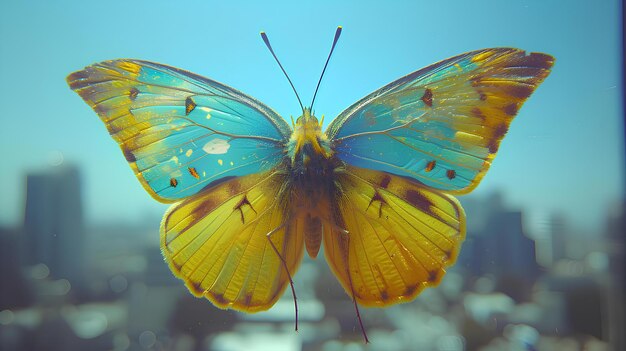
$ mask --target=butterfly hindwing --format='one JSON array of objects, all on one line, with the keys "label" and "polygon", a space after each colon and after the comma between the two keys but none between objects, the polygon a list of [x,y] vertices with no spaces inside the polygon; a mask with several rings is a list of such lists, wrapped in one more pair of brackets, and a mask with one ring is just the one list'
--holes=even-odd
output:
[{"label": "butterfly hindwing", "polygon": [[68,83],[98,114],[112,136],[119,144],[127,160],[145,189],[156,199],[162,202],[173,202],[197,193],[202,189],[228,177],[240,176],[268,170],[280,162],[284,144],[290,134],[290,128],[284,120],[268,107],[247,95],[212,80],[175,68],[146,61],[130,60],[113,60],[95,64],[68,76]]},{"label": "butterfly hindwing", "polygon": [[438,284],[445,271],[445,267],[454,263],[465,235],[465,215],[458,201],[453,197],[424,187],[412,180],[387,173],[348,166],[337,178],[341,191],[333,206],[335,215],[334,225],[326,227],[324,233],[325,256],[338,279],[348,294],[355,297],[357,302],[366,306],[382,306],[411,300],[425,287]]},{"label": "butterfly hindwing", "polygon": [[351,165],[388,172],[413,178],[430,187],[458,194],[470,192],[477,185],[489,167],[512,120],[523,103],[550,72],[554,58],[546,54],[534,53],[527,54],[519,49],[498,48],[471,52],[451,58],[408,75],[370,94],[340,114],[328,127],[327,134],[332,141],[338,157]]},{"label": "butterfly hindwing", "polygon": [[204,192],[172,206],[164,217],[161,228],[161,245],[162,251],[173,272],[184,281],[194,295],[207,298],[217,306],[248,312],[254,312],[268,309],[276,302],[289,282],[289,278],[278,256],[269,243],[267,234],[275,230],[270,238],[285,262],[291,274],[295,273],[303,254],[303,234],[283,226],[285,212],[284,203],[276,199],[285,181],[285,176],[275,173],[263,173],[229,180],[218,185],[208,192]]}]

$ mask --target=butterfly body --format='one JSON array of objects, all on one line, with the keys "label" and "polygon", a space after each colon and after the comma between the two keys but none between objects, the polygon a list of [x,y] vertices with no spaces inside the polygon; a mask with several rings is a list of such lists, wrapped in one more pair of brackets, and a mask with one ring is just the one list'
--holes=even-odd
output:
[{"label": "butterfly body", "polygon": [[548,75],[555,59],[549,55],[510,48],[493,48],[461,54],[412,73],[377,90],[346,109],[323,132],[320,122],[307,107],[291,128],[277,113],[257,100],[223,84],[179,69],[151,62],[125,59],[101,62],[67,76],[69,84],[99,115],[144,188],[159,202],[173,203],[161,223],[161,249],[170,267],[195,296],[206,297],[218,307],[256,313],[271,307],[290,283],[306,250],[311,257],[317,257],[323,244],[326,260],[348,295],[363,306],[383,306],[412,300],[424,288],[438,284],[448,266],[454,263],[465,235],[465,213],[454,195],[467,193],[477,186],[492,163],[502,139],[522,104]]},{"label": "butterfly body", "polygon": [[334,173],[339,164],[337,159],[333,157],[332,150],[328,139],[321,129],[321,124],[309,109],[305,109],[302,115],[295,122],[293,131],[286,149],[289,166],[291,193],[292,213],[287,214],[288,221],[293,218],[292,222],[301,224],[306,249],[310,257],[316,258],[322,242],[322,224],[330,219],[329,207],[334,191]]}]

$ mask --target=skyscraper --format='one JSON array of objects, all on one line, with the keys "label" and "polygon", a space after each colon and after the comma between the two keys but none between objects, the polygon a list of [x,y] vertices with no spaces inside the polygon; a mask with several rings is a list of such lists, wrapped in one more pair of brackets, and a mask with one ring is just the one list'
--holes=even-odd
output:
[{"label": "skyscraper", "polygon": [[461,252],[459,259],[459,264],[475,276],[490,274],[495,277],[501,291],[506,293],[518,301],[528,298],[528,291],[518,291],[520,287],[525,286],[530,287],[539,274],[539,268],[536,261],[535,241],[527,237],[523,227],[523,213],[518,210],[508,210],[504,204],[502,193],[495,193],[484,199],[475,199],[465,202],[468,215],[468,227],[467,240]]},{"label": "skyscraper", "polygon": [[30,265],[42,263],[47,265],[50,271],[50,277],[58,279],[64,278],[69,280],[73,287],[80,290],[84,285],[84,237],[81,189],[79,172],[76,167],[68,166],[61,166],[46,172],[27,174],[26,202],[24,219],[23,244],[25,263]]},{"label": "skyscraper", "polygon": [[21,273],[20,260],[18,246],[18,231],[0,227],[0,279],[3,283],[0,286],[0,310],[25,307],[32,303],[33,299],[32,292],[29,285],[26,281]]}]

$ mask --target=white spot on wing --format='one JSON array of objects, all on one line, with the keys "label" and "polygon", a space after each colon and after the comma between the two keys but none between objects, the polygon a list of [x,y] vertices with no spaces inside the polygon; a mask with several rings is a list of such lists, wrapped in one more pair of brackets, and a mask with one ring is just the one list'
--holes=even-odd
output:
[{"label": "white spot on wing", "polygon": [[230,147],[230,145],[227,140],[218,138],[215,138],[205,144],[202,149],[208,154],[225,154],[228,150]]},{"label": "white spot on wing", "polygon": [[188,157],[190,157],[192,155],[193,151],[192,149],[188,149],[185,155]]}]

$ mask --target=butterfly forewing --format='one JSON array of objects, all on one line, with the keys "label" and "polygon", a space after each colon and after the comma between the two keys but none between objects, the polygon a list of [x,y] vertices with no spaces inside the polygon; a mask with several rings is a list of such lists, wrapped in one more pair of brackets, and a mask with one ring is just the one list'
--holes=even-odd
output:
[{"label": "butterfly forewing", "polygon": [[413,178],[430,187],[453,193],[467,193],[475,187],[488,169],[511,122],[521,105],[548,74],[554,60],[551,56],[537,53],[527,54],[522,50],[501,48],[476,51],[454,57],[408,75],[374,92],[350,107],[329,125],[327,135],[333,140],[335,151],[340,159],[355,166],[383,171]]},{"label": "butterfly forewing", "polygon": [[268,107],[244,94],[219,83],[179,69],[145,61],[129,60],[113,60],[96,64],[67,76],[68,83],[98,114],[114,139],[118,142],[125,156],[142,184],[151,195],[161,202],[171,202],[194,195],[204,188],[229,177],[240,176],[269,170],[281,161],[284,144],[290,134],[290,128],[285,121]]}]

